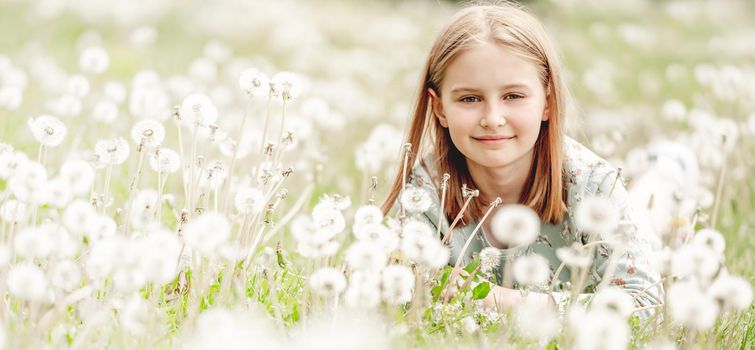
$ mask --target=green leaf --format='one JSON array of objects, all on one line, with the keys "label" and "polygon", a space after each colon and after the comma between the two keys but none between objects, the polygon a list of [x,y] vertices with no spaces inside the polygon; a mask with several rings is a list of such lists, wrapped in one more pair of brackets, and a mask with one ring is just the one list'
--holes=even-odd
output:
[{"label": "green leaf", "polygon": [[470,274],[474,272],[474,271],[480,264],[479,260],[475,259],[463,268],[463,270]]},{"label": "green leaf", "polygon": [[479,300],[483,299],[489,294],[491,287],[490,283],[488,282],[484,282],[479,284],[473,289],[472,294],[472,299],[475,300]]},{"label": "green leaf", "polygon": [[433,295],[433,301],[436,302],[440,299],[440,294],[447,284],[452,270],[452,266],[446,266],[443,271],[440,279],[440,283],[434,287],[433,287],[431,291]]}]

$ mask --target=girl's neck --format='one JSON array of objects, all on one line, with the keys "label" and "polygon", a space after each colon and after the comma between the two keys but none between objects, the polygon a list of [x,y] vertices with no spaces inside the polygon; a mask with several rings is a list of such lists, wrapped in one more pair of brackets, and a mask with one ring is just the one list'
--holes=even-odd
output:
[{"label": "girl's neck", "polygon": [[480,197],[486,205],[497,197],[501,198],[503,204],[513,204],[518,203],[531,168],[533,152],[531,151],[507,166],[496,168],[490,168],[481,166],[466,160],[470,175],[480,193]]}]

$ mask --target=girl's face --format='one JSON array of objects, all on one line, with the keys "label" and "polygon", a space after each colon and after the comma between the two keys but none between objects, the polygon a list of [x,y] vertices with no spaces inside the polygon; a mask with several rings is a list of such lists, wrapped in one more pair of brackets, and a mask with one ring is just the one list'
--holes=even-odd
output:
[{"label": "girl's face", "polygon": [[462,51],[447,67],[439,98],[430,88],[433,111],[442,126],[448,129],[453,143],[466,158],[469,167],[499,168],[530,167],[533,149],[540,130],[541,122],[548,119],[545,91],[534,64],[520,57],[501,45],[485,42]]}]

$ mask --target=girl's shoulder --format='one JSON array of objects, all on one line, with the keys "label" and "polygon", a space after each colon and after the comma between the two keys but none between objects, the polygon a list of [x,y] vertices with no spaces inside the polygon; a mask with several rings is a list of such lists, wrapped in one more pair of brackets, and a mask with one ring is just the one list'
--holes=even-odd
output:
[{"label": "girl's shoulder", "polygon": [[566,137],[564,143],[564,162],[563,162],[566,187],[568,191],[570,200],[589,194],[596,195],[600,194],[605,184],[617,179],[618,172],[612,165],[589,149],[570,137]]}]

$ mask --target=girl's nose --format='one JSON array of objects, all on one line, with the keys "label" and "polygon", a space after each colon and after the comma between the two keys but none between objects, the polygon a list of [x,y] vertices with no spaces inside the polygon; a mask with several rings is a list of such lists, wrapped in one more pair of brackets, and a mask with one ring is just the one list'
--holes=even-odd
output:
[{"label": "girl's nose", "polygon": [[502,126],[506,124],[505,108],[502,106],[500,106],[496,103],[491,103],[486,110],[486,112],[480,122],[481,126],[494,128]]}]

